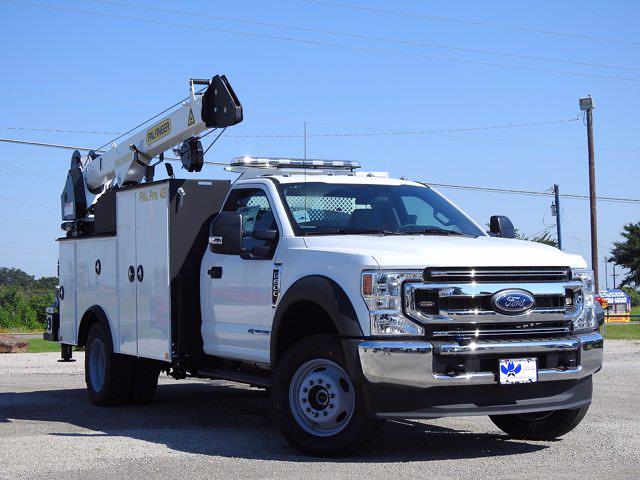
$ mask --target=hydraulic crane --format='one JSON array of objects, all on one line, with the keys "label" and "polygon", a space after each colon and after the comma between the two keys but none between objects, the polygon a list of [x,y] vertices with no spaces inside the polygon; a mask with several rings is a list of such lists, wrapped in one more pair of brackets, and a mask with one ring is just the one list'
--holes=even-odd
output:
[{"label": "hydraulic crane", "polygon": [[[243,118],[242,107],[225,76],[217,75],[210,80],[190,79],[190,95],[178,107],[149,126],[132,134],[106,151],[90,151],[85,156],[74,150],[64,190],[61,195],[62,227],[70,236],[77,236],[92,230],[94,207],[100,196],[108,191],[153,180],[155,166],[164,160],[164,152],[178,145],[175,151],[180,157],[183,167],[190,172],[201,170],[204,158],[202,146],[198,135],[208,129],[225,128],[241,122]],[[159,156],[159,162],[152,164],[152,158]],[[197,86],[205,87],[197,92]]]}]

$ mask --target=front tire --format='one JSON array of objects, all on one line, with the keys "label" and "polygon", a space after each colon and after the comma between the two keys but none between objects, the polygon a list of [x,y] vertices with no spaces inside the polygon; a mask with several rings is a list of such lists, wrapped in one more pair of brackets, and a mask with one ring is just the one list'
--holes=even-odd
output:
[{"label": "front tire", "polygon": [[566,434],[575,428],[582,420],[588,411],[589,405],[584,406],[576,409],[559,410],[526,414],[521,414],[490,416],[490,418],[496,426],[509,435],[515,438],[529,440],[552,440],[560,437]]},{"label": "front tire", "polygon": [[289,443],[304,453],[316,456],[343,456],[353,452],[366,442],[377,422],[367,417],[361,390],[348,375],[341,344],[335,337],[321,335],[307,338],[292,346],[283,356],[279,362],[275,374],[272,389],[272,400],[278,426]]}]

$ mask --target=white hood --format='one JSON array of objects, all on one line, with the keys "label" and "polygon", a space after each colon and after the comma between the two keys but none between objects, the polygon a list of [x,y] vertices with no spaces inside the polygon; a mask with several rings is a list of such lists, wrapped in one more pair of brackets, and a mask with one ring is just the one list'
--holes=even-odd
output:
[{"label": "white hood", "polygon": [[586,268],[586,263],[583,258],[577,255],[567,254],[554,247],[534,242],[512,239],[489,237],[472,238],[468,237],[418,235],[413,236],[340,235],[304,237],[307,247],[316,251],[339,252],[370,256],[379,264],[380,268],[400,269],[434,267],[524,266],[566,266],[574,268]]}]

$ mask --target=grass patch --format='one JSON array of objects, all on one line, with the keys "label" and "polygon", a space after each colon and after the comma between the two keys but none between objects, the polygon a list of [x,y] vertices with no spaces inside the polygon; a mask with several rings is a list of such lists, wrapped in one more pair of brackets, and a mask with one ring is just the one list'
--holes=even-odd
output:
[{"label": "grass patch", "polygon": [[60,352],[60,346],[57,342],[53,342],[47,341],[43,339],[28,339],[29,344],[28,353]]},{"label": "grass patch", "polygon": [[43,332],[43,328],[32,329],[12,328],[0,328],[0,334],[6,334],[10,335],[16,333],[25,333],[42,334]]},{"label": "grass patch", "polygon": [[605,338],[608,339],[638,340],[640,340],[640,324],[606,324]]}]

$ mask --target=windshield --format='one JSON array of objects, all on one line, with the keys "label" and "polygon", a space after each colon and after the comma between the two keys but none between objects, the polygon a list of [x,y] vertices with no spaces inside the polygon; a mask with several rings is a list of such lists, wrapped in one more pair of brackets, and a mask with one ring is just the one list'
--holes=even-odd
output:
[{"label": "windshield", "polygon": [[483,236],[483,232],[459,210],[430,188],[409,185],[342,184],[311,182],[303,183],[279,184],[280,190],[296,233],[302,235],[354,234],[425,235],[450,235]]}]

